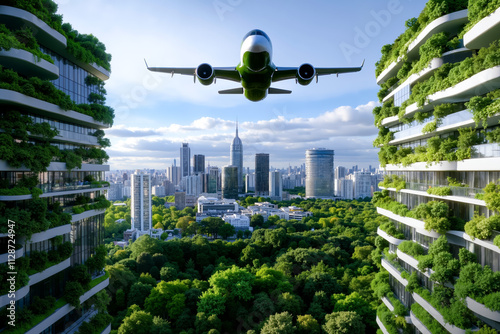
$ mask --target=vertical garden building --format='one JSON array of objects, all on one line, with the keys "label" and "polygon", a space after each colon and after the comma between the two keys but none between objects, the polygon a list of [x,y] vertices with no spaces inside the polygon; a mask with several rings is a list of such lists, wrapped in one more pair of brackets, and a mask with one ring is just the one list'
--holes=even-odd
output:
[{"label": "vertical garden building", "polygon": [[388,218],[379,228],[376,242],[379,250],[384,250],[381,261],[382,270],[371,285],[383,302],[377,310],[377,322],[383,333],[464,333],[468,330],[490,333],[500,331],[500,127],[500,7],[500,0],[436,1],[428,2],[418,18],[406,21],[406,29],[393,43],[382,48],[382,57],[376,67],[377,83],[381,86],[379,97],[382,105],[373,111],[379,135],[374,144],[380,148],[379,159],[388,174],[381,184],[384,191],[375,194],[373,200],[379,213]]},{"label": "vertical garden building", "polygon": [[109,78],[109,57],[104,46],[94,36],[79,34],[56,13],[57,5],[51,1],[21,1],[7,0],[0,5],[0,268],[1,275],[0,310],[0,327],[8,332],[25,333],[61,333],[71,332],[83,326],[90,327],[96,332],[110,332],[110,320],[102,306],[106,298],[103,290],[108,284],[109,280],[103,270],[105,251],[102,246],[104,210],[110,204],[103,196],[109,185],[104,181],[104,174],[109,168],[105,163],[108,157],[103,148],[110,145],[102,130],[112,126],[113,110],[105,105],[104,81]]}]

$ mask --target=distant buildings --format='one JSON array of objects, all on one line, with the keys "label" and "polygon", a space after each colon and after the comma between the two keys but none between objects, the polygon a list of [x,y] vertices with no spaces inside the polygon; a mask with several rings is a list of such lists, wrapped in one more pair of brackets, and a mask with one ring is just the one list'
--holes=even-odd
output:
[{"label": "distant buildings", "polygon": [[276,170],[275,171],[269,172],[269,195],[272,200],[276,200],[281,201],[283,196],[282,178],[281,173],[280,171]]},{"label": "distant buildings", "polygon": [[183,143],[181,144],[180,153],[180,163],[181,173],[180,178],[190,175],[190,168],[191,170],[190,161],[190,151],[189,144],[187,143]]},{"label": "distant buildings", "polygon": [[166,169],[166,176],[171,183],[175,186],[179,185],[181,180],[181,168],[177,166],[176,165],[176,161],[174,158],[174,164]]},{"label": "distant buildings", "polygon": [[205,156],[200,154],[198,154],[193,156],[193,173],[196,174],[201,174],[205,172]]},{"label": "distant buildings", "polygon": [[230,165],[238,167],[237,178],[238,176],[238,192],[242,194],[244,190],[243,175],[243,147],[241,139],[238,136],[238,124],[236,127],[236,133],[235,137],[232,142],[230,148]]},{"label": "distant buildings", "polygon": [[230,225],[234,226],[236,231],[241,230],[249,230],[249,229],[253,230],[254,229],[250,227],[250,218],[244,215],[236,214],[227,214],[223,216],[223,220],[227,223],[232,224]]},{"label": "distant buildings", "polygon": [[262,196],[266,197],[269,196],[269,154],[265,153],[257,153],[255,156],[255,192],[256,196]]},{"label": "distant buildings", "polygon": [[221,190],[220,183],[220,172],[218,167],[209,167],[208,173],[204,175],[204,192],[206,193],[210,193],[214,194],[220,191]]},{"label": "distant buildings", "polygon": [[321,148],[317,149],[315,148],[306,151],[306,197],[323,198],[332,198],[334,195],[334,151],[332,150]]},{"label": "distant buildings", "polygon": [[372,196],[371,181],[371,173],[369,172],[360,172],[358,171],[353,173],[354,193],[354,197],[355,199],[359,198],[370,197]]},{"label": "distant buildings", "polygon": [[131,208],[132,228],[142,232],[150,230],[152,227],[152,219],[151,215],[152,213],[151,198],[152,192],[150,175],[137,170],[131,177],[132,190],[131,191]]},{"label": "distant buildings", "polygon": [[255,191],[255,173],[249,174],[251,173],[247,173],[245,176],[245,191],[246,193]]}]

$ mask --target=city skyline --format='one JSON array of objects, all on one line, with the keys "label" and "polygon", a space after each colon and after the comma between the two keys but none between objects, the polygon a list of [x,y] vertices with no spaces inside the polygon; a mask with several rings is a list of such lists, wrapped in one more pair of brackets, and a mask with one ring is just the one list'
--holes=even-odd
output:
[{"label": "city skyline", "polygon": [[[377,153],[371,144],[377,133],[373,123],[372,109],[377,105],[376,94],[378,90],[373,73],[382,46],[394,40],[407,17],[417,16],[425,1],[391,1],[375,4],[365,0],[364,5],[321,2],[309,4],[307,10],[315,12],[315,16],[303,17],[304,6],[286,4],[287,15],[274,15],[285,3],[264,4],[270,9],[263,15],[258,4],[240,2],[229,4],[222,10],[213,2],[189,4],[155,2],[147,6],[125,0],[119,8],[111,8],[115,14],[112,28],[104,18],[107,11],[97,12],[92,10],[102,5],[111,11],[110,5],[102,1],[93,0],[84,4],[58,0],[60,13],[79,31],[91,31],[102,40],[113,57],[111,64],[113,75],[106,86],[109,104],[115,108],[116,118],[112,129],[105,131],[112,144],[108,151],[112,168],[165,168],[174,162],[181,142],[189,142],[193,149],[191,154],[204,154],[211,165],[224,166],[230,162],[228,148],[233,138],[236,119],[239,119],[239,135],[245,145],[244,166],[249,166],[256,152],[270,152],[275,168],[305,161],[303,151],[316,147],[327,147],[336,150],[336,161],[347,166],[357,164],[363,167],[378,165]],[[204,62],[217,66],[224,64],[237,64],[239,60],[239,44],[244,34],[254,28],[263,29],[270,37],[273,43],[275,63],[285,66],[297,66],[306,62],[319,66],[358,66],[366,59],[362,72],[320,78],[319,82],[304,87],[293,83],[280,83],[279,88],[293,90],[291,95],[270,97],[258,103],[252,103],[239,96],[220,96],[215,91],[232,87],[230,83],[219,82],[215,85],[205,87],[188,77],[171,78],[167,75],[146,71],[144,57],[150,66],[190,66]],[[118,36],[125,36],[134,41],[134,47],[129,47]],[[172,13],[169,20],[163,20],[165,13]],[[300,18],[302,25],[289,24]],[[85,18],[96,17],[95,23]],[[343,15],[355,11],[358,15]]]}]

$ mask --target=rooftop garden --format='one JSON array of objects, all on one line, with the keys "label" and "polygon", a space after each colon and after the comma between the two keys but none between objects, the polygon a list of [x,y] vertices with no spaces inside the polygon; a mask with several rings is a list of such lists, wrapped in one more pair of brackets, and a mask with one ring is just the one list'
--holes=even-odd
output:
[{"label": "rooftop garden", "polygon": [[0,50],[10,50],[11,48],[18,49],[26,50],[34,55],[36,60],[39,61],[43,59],[53,64],[53,59],[49,56],[41,52],[40,48],[37,41],[33,35],[33,33],[31,29],[27,27],[19,30],[13,31],[9,31],[4,24],[0,24]]}]

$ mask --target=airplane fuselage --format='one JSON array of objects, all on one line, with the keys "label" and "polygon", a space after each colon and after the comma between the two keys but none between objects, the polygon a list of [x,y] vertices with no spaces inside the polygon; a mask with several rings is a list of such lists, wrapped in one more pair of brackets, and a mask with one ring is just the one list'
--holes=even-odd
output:
[{"label": "airplane fuselage", "polygon": [[276,68],[272,61],[272,45],[268,36],[261,30],[256,29],[249,32],[243,39],[240,51],[240,63],[236,68],[241,77],[241,83],[244,90],[244,94],[246,98],[252,101],[259,101],[264,99],[267,95],[268,90],[271,85],[273,75]]}]

